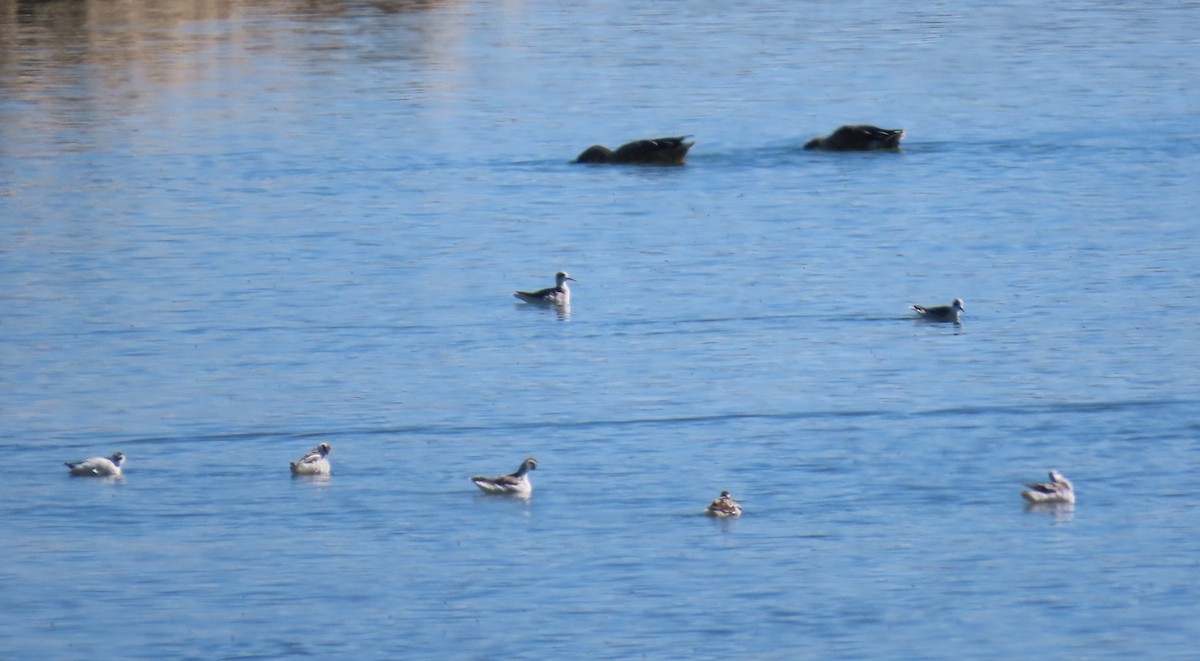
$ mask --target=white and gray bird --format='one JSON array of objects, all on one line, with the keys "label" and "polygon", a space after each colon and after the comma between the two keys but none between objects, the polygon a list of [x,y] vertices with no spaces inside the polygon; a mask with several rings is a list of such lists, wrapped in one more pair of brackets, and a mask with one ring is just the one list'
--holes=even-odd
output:
[{"label": "white and gray bird", "polygon": [[516,472],[506,475],[495,477],[472,476],[469,480],[485,493],[501,495],[511,495],[523,497],[531,496],[532,486],[528,473],[537,468],[537,460],[533,457],[527,457],[522,463]]},{"label": "white and gray bird", "polygon": [[297,461],[290,463],[291,474],[295,476],[307,475],[318,476],[328,476],[332,472],[327,456],[331,451],[331,445],[327,443],[322,443],[312,449],[304,456]]},{"label": "white and gray bird", "polygon": [[1020,494],[1029,502],[1035,504],[1075,504],[1075,496],[1072,483],[1056,470],[1049,470],[1049,482],[1043,483],[1026,483],[1028,489]]},{"label": "white and gray bird", "polygon": [[75,476],[100,477],[122,477],[121,467],[125,458],[123,452],[116,452],[109,457],[94,457],[81,461],[64,463],[69,469],[70,475]]},{"label": "white and gray bird", "polygon": [[965,309],[962,299],[956,298],[950,305],[929,307],[918,305],[913,305],[909,308],[918,314],[922,318],[930,321],[959,323],[960,319],[960,315]]},{"label": "white and gray bird", "polygon": [[556,286],[539,290],[533,292],[515,291],[513,295],[517,298],[528,303],[567,306],[570,302],[571,293],[566,281],[577,281],[565,272],[561,271],[556,274]]}]

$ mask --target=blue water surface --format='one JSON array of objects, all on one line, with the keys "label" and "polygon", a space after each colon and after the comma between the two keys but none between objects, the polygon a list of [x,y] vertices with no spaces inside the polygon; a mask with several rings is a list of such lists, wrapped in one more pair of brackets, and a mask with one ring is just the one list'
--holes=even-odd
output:
[{"label": "blue water surface", "polygon": [[[834,3],[289,1],[205,3],[0,2],[0,448],[9,464],[0,491],[5,562],[0,568],[0,657],[17,659],[480,658],[1009,659],[1193,658],[1200,629],[1200,402],[1199,337],[1200,7],[1189,3]],[[684,167],[596,167],[569,163],[586,146],[683,133],[697,141]],[[818,153],[801,146],[844,122],[907,129],[902,153]],[[467,476],[510,472],[528,455],[540,460],[529,501],[479,496]],[[1056,467],[1076,483],[1075,508],[1026,510],[1018,492]],[[123,481],[70,479],[60,462],[121,451],[128,456]],[[549,286],[560,269],[577,278],[569,310],[528,307],[510,292]],[[286,465],[320,442],[333,444],[329,480],[291,479]],[[961,325],[921,323],[907,308],[958,298],[967,306]],[[737,520],[708,520],[703,508],[728,489],[747,512]]]}]

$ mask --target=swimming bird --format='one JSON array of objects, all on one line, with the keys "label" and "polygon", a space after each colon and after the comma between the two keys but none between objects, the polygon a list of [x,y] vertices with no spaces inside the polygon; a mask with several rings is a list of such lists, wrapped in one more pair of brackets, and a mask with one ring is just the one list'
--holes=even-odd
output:
[{"label": "swimming bird", "polygon": [[1021,495],[1029,502],[1035,504],[1060,504],[1064,503],[1071,504],[1075,503],[1075,496],[1072,483],[1056,470],[1050,470],[1048,483],[1025,483],[1029,490],[1023,491]]},{"label": "swimming bird", "polygon": [[295,476],[305,475],[324,476],[330,475],[331,469],[327,456],[331,451],[331,445],[327,443],[322,443],[312,449],[304,456],[300,460],[290,463],[291,472]]},{"label": "swimming bird", "polygon": [[937,322],[947,322],[960,323],[960,313],[965,310],[962,299],[956,298],[949,306],[941,306],[927,307],[919,305],[913,305],[909,308],[924,319]]},{"label": "swimming bird", "polygon": [[707,509],[707,514],[719,518],[740,516],[742,513],[742,509],[739,503],[733,499],[728,491],[722,491],[719,497],[710,503]]},{"label": "swimming bird", "polygon": [[93,457],[79,462],[63,462],[69,469],[70,475],[77,476],[102,477],[122,477],[121,467],[125,458],[122,452],[116,452],[110,457]]},{"label": "swimming bird", "polygon": [[527,498],[532,493],[532,486],[528,473],[537,468],[537,460],[533,457],[528,457],[522,463],[516,472],[509,475],[493,477],[474,476],[468,479],[485,493],[503,495],[513,495]]},{"label": "swimming bird", "polygon": [[884,129],[869,125],[846,125],[840,127],[827,137],[814,138],[804,145],[804,149],[808,150],[819,149],[833,151],[861,151],[884,150],[900,150],[900,140],[906,135],[903,129]]},{"label": "swimming bird", "polygon": [[624,144],[615,151],[600,145],[593,145],[580,154],[574,162],[581,163],[637,164],[682,165],[688,151],[695,143],[685,141],[689,136],[684,136],[637,140]]},{"label": "swimming bird", "polygon": [[532,292],[514,291],[514,296],[528,303],[543,304],[549,304],[561,306],[569,305],[571,293],[566,281],[577,281],[565,272],[561,271],[556,274],[556,286]]}]

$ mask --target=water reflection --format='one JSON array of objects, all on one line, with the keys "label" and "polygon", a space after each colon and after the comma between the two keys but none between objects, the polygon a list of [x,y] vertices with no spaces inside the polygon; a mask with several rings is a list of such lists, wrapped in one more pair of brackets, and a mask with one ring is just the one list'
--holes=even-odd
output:
[{"label": "water reflection", "polygon": [[292,475],[293,482],[300,482],[323,487],[328,486],[331,482],[331,475]]},{"label": "water reflection", "polygon": [[715,517],[711,516],[706,513],[701,513],[705,518],[710,520],[714,523],[712,525],[719,527],[721,531],[726,533],[731,531],[736,526],[740,523],[741,517]]},{"label": "water reflection", "polygon": [[89,476],[85,476],[73,474],[68,474],[72,480],[79,480],[85,482],[89,482],[109,484],[118,484],[123,483],[125,479],[124,475]]},{"label": "water reflection", "polygon": [[571,321],[571,307],[569,304],[564,306],[548,305],[524,304],[518,303],[513,307],[539,314],[553,310],[556,316],[559,321]]},{"label": "water reflection", "polygon": [[[342,25],[342,19],[402,16],[420,13],[443,4],[434,0],[378,0],[370,2],[309,1],[247,2],[146,2],[120,0],[111,2],[81,1],[18,2],[0,4],[0,89],[56,94],[68,75],[80,81],[131,82],[146,80],[179,84],[199,78],[194,71],[203,64],[192,58],[203,49],[218,44],[235,44],[251,51],[320,50],[359,47],[394,57],[415,54],[438,33],[422,21],[399,23],[391,21],[358,21]],[[270,20],[282,17],[315,24],[304,30],[279,30],[280,24]],[[337,29],[315,26],[316,22],[345,27],[345,40]],[[372,44],[371,33],[386,39],[386,43]],[[253,68],[255,61],[240,62],[237,68]],[[71,69],[80,65],[97,66],[85,71]]]},{"label": "water reflection", "polygon": [[478,504],[502,502],[514,503],[523,506],[527,506],[531,505],[532,497],[532,493],[478,493],[473,496],[474,501]]},{"label": "water reflection", "polygon": [[332,16],[357,16],[379,14],[390,15],[424,11],[442,4],[437,0],[371,0],[359,2],[352,2],[340,0],[310,0],[306,2],[292,2],[280,3],[288,13],[315,17]]},{"label": "water reflection", "polygon": [[[313,107],[312,84],[297,83],[266,89],[260,84],[262,72],[293,68],[315,78],[331,75],[331,56],[370,63],[415,62],[421,66],[401,69],[389,77],[398,99],[433,95],[445,77],[427,75],[428,69],[458,68],[456,44],[462,40],[460,16],[427,11],[443,4],[429,0],[381,0],[373,2],[296,1],[256,2],[209,2],[65,1],[0,3],[0,146],[17,153],[131,151],[136,154],[159,153],[179,135],[193,135],[217,124],[249,128],[256,117],[279,114],[278,109]],[[252,136],[271,135],[269,130],[257,130]]]},{"label": "water reflection", "polygon": [[1053,517],[1056,521],[1063,522],[1067,522],[1073,520],[1074,514],[1074,504],[1070,503],[1029,503],[1024,506],[1025,511]]}]

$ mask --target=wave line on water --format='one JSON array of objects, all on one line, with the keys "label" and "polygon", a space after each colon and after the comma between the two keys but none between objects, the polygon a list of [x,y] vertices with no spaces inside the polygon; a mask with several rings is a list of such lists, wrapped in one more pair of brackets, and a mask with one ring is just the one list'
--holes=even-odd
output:
[{"label": "wave line on water", "polygon": [[741,420],[784,420],[892,417],[970,417],[999,414],[1098,413],[1133,409],[1147,409],[1196,404],[1197,400],[1131,400],[1111,402],[1067,402],[986,406],[967,406],[908,412],[878,409],[771,412],[732,412],[700,415],[569,421],[527,420],[474,425],[430,424],[356,428],[351,427],[333,430],[271,430],[241,431],[200,435],[132,437],[119,442],[129,444],[152,443],[179,443],[284,439],[303,440],[376,436],[398,436],[397,442],[418,438],[546,429],[589,429],[610,427],[669,426],[718,423]]},{"label": "wave line on water", "polygon": [[1183,405],[1194,405],[1197,400],[1130,400],[1113,402],[1062,402],[1031,404],[955,407],[913,412],[913,416],[972,416],[982,414],[995,414],[999,413],[1018,414],[1067,412],[1080,413],[1117,411],[1144,408],[1156,408]]}]

